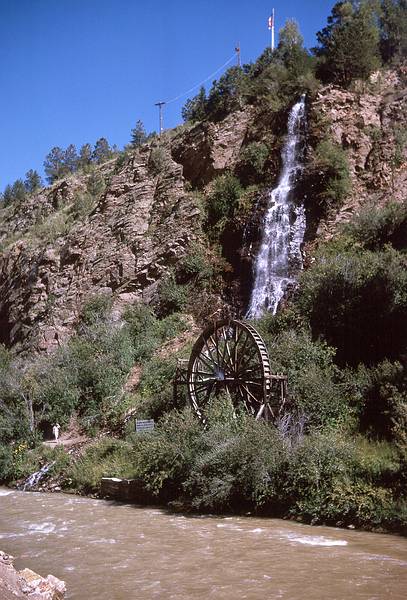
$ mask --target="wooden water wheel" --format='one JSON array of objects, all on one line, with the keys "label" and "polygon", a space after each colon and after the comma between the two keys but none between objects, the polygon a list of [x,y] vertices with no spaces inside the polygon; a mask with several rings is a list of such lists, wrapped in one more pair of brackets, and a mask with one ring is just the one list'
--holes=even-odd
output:
[{"label": "wooden water wheel", "polygon": [[[188,365],[186,381],[189,399],[193,408],[201,420],[205,421],[207,412],[215,398],[223,391],[227,394],[235,409],[243,408],[257,419],[261,417],[269,420],[275,417],[285,398],[286,377],[279,375],[272,375],[268,352],[263,340],[255,328],[246,322],[235,320],[227,320],[213,323],[203,331],[193,347]],[[279,380],[279,393],[276,395],[272,384]]]}]

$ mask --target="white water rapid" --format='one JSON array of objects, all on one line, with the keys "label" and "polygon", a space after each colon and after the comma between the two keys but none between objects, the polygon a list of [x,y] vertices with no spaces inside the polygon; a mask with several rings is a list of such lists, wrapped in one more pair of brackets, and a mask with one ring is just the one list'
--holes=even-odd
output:
[{"label": "white water rapid", "polygon": [[295,184],[302,169],[302,136],[305,126],[305,95],[291,109],[288,120],[288,133],[282,151],[282,170],[277,187],[270,192],[268,206],[265,218],[262,241],[254,266],[254,283],[247,318],[259,318],[266,310],[275,314],[279,304],[288,286],[296,281],[292,275],[302,267],[301,247],[306,227],[304,207],[296,204],[293,197],[293,192]]}]

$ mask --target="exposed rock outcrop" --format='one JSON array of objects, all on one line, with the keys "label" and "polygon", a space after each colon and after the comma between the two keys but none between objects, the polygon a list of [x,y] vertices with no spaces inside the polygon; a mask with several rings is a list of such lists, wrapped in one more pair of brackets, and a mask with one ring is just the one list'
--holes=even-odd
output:
[{"label": "exposed rock outcrop", "polygon": [[[21,349],[49,350],[62,342],[71,332],[84,300],[96,294],[114,294],[117,312],[127,303],[142,300],[148,302],[154,298],[159,281],[186,252],[190,243],[199,236],[199,211],[191,197],[185,192],[181,166],[166,155],[164,169],[157,175],[151,165],[151,149],[147,148],[133,155],[118,173],[112,173],[105,192],[89,216],[73,225],[71,230],[51,243],[41,239],[34,244],[27,234],[5,250],[0,261],[0,322],[2,326],[1,341]],[[57,190],[64,189],[67,204],[78,185],[74,178],[73,183],[66,181],[40,195],[44,206],[49,207]]]},{"label": "exposed rock outcrop", "polygon": [[16,570],[13,564],[13,557],[0,551],[0,596],[1,600],[13,600],[17,599],[38,600],[61,600],[65,597],[66,589],[65,582],[51,575],[49,575],[45,578],[26,568],[20,571]]},{"label": "exposed rock outcrop", "polygon": [[230,114],[220,123],[204,122],[200,123],[185,133],[176,137],[171,147],[172,155],[176,161],[182,165],[185,178],[195,186],[207,184],[214,176],[223,172],[227,169],[232,169],[238,160],[239,152],[247,135],[254,116],[254,109],[249,106],[238,112]]},{"label": "exposed rock outcrop", "polygon": [[347,220],[369,199],[380,205],[392,200],[399,202],[406,198],[407,178],[407,158],[405,140],[403,148],[402,138],[406,136],[407,128],[407,67],[402,67],[397,70],[378,72],[372,75],[369,82],[361,84],[354,91],[347,90],[331,85],[322,88],[310,107],[310,120],[320,123],[322,118],[326,120],[331,139],[345,148],[348,159],[352,184],[352,190],[338,211],[331,212],[328,218],[321,221],[317,235],[324,237],[331,237],[337,229],[338,224]]}]

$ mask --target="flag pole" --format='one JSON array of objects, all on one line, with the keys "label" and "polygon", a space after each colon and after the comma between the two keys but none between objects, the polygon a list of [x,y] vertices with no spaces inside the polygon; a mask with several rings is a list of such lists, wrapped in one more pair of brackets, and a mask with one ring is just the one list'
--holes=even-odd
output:
[{"label": "flag pole", "polygon": [[271,38],[271,50],[274,51],[275,43],[274,35],[275,33],[275,29],[274,22],[275,18],[274,11],[274,7],[272,10],[272,19]]}]

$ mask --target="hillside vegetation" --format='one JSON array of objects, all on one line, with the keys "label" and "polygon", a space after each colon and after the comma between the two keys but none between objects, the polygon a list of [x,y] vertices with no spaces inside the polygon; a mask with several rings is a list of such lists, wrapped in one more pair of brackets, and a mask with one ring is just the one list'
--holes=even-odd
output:
[{"label": "hillside vegetation", "polygon": [[[0,481],[17,483],[46,462],[55,461],[48,475],[66,489],[98,495],[103,475],[136,478],[144,499],[187,510],[253,512],[323,523],[407,531],[407,313],[406,70],[407,4],[402,0],[376,2],[336,3],[312,53],[305,49],[297,24],[290,20],[281,31],[277,51],[265,50],[255,63],[229,69],[207,92],[203,89],[183,107],[184,125],[161,136],[147,135],[138,121],[128,147],[120,151],[100,141],[96,149],[54,149],[45,160],[50,187],[45,189],[34,171],[4,190],[1,213],[0,302]],[[186,396],[173,397],[172,380],[178,358],[188,358],[196,334],[211,315],[243,317],[252,280],[252,260],[259,243],[267,193],[278,177],[288,111],[300,94],[307,94],[306,165],[296,194],[307,210],[306,268],[276,316],[267,315],[253,323],[267,343],[273,370],[288,374],[289,406],[275,425],[255,421],[243,412],[233,413],[227,396],[220,396],[212,408],[205,429],[190,409]],[[74,419],[89,442],[78,454],[42,445],[56,421],[67,431]],[[156,428],[149,436],[134,433],[134,418],[155,418]]]}]

